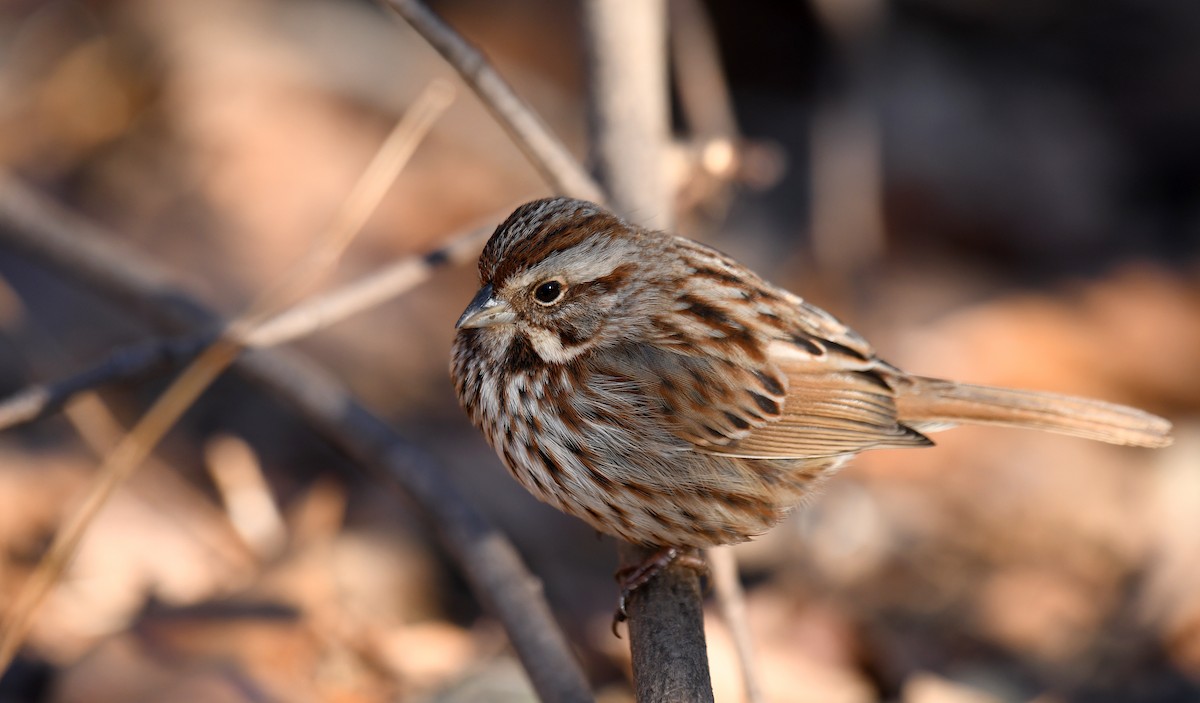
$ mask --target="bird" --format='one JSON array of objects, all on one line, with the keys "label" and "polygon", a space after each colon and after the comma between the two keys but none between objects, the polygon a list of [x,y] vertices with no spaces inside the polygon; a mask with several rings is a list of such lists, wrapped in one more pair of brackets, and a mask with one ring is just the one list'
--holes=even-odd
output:
[{"label": "bird", "polygon": [[459,402],[515,479],[537,498],[609,535],[658,550],[644,567],[624,576],[622,600],[680,552],[742,542],[768,531],[856,454],[869,449],[931,446],[930,433],[965,423],[1035,429],[1129,446],[1160,448],[1171,443],[1169,421],[1135,408],[1065,395],[976,385],[910,374],[880,358],[865,339],[831,314],[763,278],[725,254],[688,238],[640,227],[591,202],[557,196],[523,204],[495,229],[478,261],[481,286],[456,323],[450,370]]}]

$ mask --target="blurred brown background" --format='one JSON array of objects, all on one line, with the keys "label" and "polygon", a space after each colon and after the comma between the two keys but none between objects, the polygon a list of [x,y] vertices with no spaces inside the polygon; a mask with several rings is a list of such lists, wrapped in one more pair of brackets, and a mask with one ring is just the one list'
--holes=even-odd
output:
[{"label": "blurred brown background", "polygon": [[[676,175],[683,233],[715,245],[850,322],[888,359],[911,371],[965,380],[1093,395],[1162,413],[1176,423],[1176,446],[1156,453],[998,429],[965,429],[936,436],[937,449],[866,454],[785,525],[739,550],[765,689],[771,701],[1058,702],[1200,700],[1200,369],[1200,129],[1200,5],[1191,0],[867,0],[753,4],[711,0],[702,6],[713,23],[741,134],[732,162],[705,134],[727,105],[689,101],[684,83],[713,77],[678,74]],[[24,654],[0,682],[0,701],[527,701],[532,695],[499,627],[476,604],[412,505],[399,504],[261,392],[230,376],[206,394],[147,467],[105,507],[67,576],[45,605]],[[0,5],[0,164],[168,266],[202,298],[233,315],[305,255],[395,120],[433,77],[454,75],[414,32],[372,3],[341,0],[11,1]],[[607,632],[615,596],[613,544],[528,497],[510,478],[455,405],[446,370],[453,321],[476,289],[472,266],[444,270],[411,294],[323,331],[301,344],[385,417],[436,454],[478,506],[505,528],[529,562],[605,701],[629,700],[626,643]],[[335,280],[350,281],[393,259],[430,249],[549,191],[465,87],[343,261]],[[134,311],[115,309],[81,287],[0,248],[0,388],[6,393],[77,370],[149,334]],[[586,152],[577,7],[557,0],[451,0],[432,5],[485,53],[576,153]],[[89,406],[0,435],[0,602],[9,603],[98,464],[78,428],[105,423],[104,410]],[[708,618],[717,699],[738,700],[736,668],[724,626]],[[105,390],[114,420],[128,426],[164,385],[162,379]],[[699,65],[703,35],[678,36],[677,64]]]}]

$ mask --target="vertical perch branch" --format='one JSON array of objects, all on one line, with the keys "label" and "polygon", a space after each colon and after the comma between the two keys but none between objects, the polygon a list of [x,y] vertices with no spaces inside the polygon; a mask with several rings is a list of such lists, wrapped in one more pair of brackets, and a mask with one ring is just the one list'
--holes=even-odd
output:
[{"label": "vertical perch branch", "polygon": [[[668,104],[666,62],[666,11],[663,0],[587,0],[584,4],[585,40],[588,51],[589,96],[593,157],[601,182],[609,192],[611,205],[623,215],[640,224],[666,230],[673,225],[673,201],[665,179],[664,160],[668,128]],[[713,701],[704,632],[699,577],[692,568],[672,566],[634,593],[628,606],[634,682],[637,701]],[[630,545],[621,545],[622,565],[639,564],[649,551]]]},{"label": "vertical perch branch", "polygon": [[673,203],[665,176],[665,161],[668,133],[668,104],[666,54],[666,13],[664,0],[586,0],[583,5],[589,91],[589,112],[593,162],[599,179],[609,195],[612,206],[623,215],[642,225],[658,229],[670,229],[673,225]]}]

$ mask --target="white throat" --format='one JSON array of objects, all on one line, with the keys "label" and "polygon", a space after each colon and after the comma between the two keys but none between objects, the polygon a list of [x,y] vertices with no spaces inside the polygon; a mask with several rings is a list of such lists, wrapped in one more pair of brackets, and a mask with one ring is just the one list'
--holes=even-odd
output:
[{"label": "white throat", "polygon": [[578,345],[564,346],[558,334],[552,331],[541,328],[531,328],[527,333],[531,344],[537,354],[547,363],[561,364],[569,362],[589,349],[592,345],[586,341]]}]

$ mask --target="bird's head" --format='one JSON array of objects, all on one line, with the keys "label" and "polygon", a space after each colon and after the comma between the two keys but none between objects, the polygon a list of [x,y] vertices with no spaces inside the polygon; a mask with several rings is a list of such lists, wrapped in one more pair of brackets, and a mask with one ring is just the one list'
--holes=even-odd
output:
[{"label": "bird's head", "polygon": [[587,351],[632,339],[645,324],[654,301],[652,269],[655,257],[663,252],[662,235],[639,229],[593,203],[565,198],[554,198],[532,201],[518,208],[494,231],[478,262],[482,286],[455,325],[460,334],[491,335],[497,341],[523,337],[544,362],[564,363]]}]

